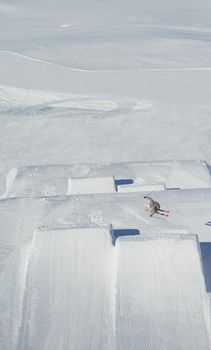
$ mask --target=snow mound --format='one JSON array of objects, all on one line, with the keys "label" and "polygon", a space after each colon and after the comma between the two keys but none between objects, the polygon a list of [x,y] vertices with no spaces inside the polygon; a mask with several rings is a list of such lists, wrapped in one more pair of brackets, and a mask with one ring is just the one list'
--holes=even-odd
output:
[{"label": "snow mound", "polygon": [[[126,189],[128,192],[136,189],[141,191],[150,189],[155,190],[161,190],[161,182],[167,189],[182,188],[180,189],[201,188],[206,188],[211,187],[211,177],[206,161],[159,161],[157,162],[128,162],[116,163],[94,164],[80,164],[60,165],[30,166],[18,167],[16,177],[11,182],[11,173],[9,172],[8,176],[10,185],[6,192],[7,197],[27,197],[42,196],[65,195],[68,191],[68,182],[69,178],[92,177],[100,177],[111,176],[115,178],[115,181],[127,179],[132,179],[133,185],[129,185]],[[119,191],[124,191],[124,187],[117,186]],[[136,188],[132,186],[137,186]]]},{"label": "snow mound", "polygon": [[73,194],[104,193],[115,193],[116,191],[115,187],[114,178],[112,177],[96,177],[92,178],[79,178],[69,179],[68,182],[68,189],[67,193],[68,195]]},{"label": "snow mound", "polygon": [[[0,202],[0,220],[1,224],[0,241],[0,282],[2,286],[0,297],[0,339],[5,350],[18,349],[54,350],[68,348],[81,349],[130,350],[143,349],[150,350],[209,349],[209,298],[206,292],[203,271],[206,271],[206,286],[208,292],[207,265],[205,259],[201,259],[199,242],[211,242],[210,230],[211,180],[207,163],[203,161],[169,161],[167,162],[145,162],[94,164],[76,164],[68,165],[19,167],[11,169],[6,178],[5,191]],[[144,209],[147,202],[143,193],[154,189],[153,197],[161,204],[161,208],[170,210],[170,216],[165,218],[158,215],[151,219]]]},{"label": "snow mound", "polygon": [[[24,302],[23,311],[17,348],[26,349],[35,349],[40,350],[44,348],[53,350],[70,348],[75,349],[111,349],[113,341],[113,309],[114,309],[112,292],[114,292],[113,263],[113,252],[109,230],[101,229],[80,228],[68,230],[38,231],[35,235],[34,245],[30,260],[26,288],[27,292]],[[96,249],[93,255],[93,245]]]},{"label": "snow mound", "polygon": [[1,85],[0,88],[0,114],[7,115],[13,115],[30,116],[41,115],[48,112],[71,111],[99,111],[97,112],[103,111],[107,112],[115,110],[120,107],[117,102],[105,99],[99,99],[95,97],[83,95],[73,95],[65,93],[60,93],[29,89],[25,89],[14,87],[8,87]]},{"label": "snow mound", "polygon": [[183,236],[165,237],[121,238],[117,242],[118,250],[117,321],[117,348],[123,350],[148,349],[155,350],[202,349],[209,349],[208,324],[208,315],[205,309],[205,304],[209,302],[205,294],[204,281],[201,266],[197,242],[194,237]]},{"label": "snow mound", "polygon": [[1,340],[5,350],[16,349],[56,350],[65,348],[118,350],[131,349],[164,349],[209,350],[208,325],[208,299],[206,295],[197,238],[190,235],[153,235],[122,237],[117,239],[116,246],[112,246],[110,228],[103,227],[42,230],[35,231],[28,242],[15,250],[0,276],[1,285],[0,304]]}]

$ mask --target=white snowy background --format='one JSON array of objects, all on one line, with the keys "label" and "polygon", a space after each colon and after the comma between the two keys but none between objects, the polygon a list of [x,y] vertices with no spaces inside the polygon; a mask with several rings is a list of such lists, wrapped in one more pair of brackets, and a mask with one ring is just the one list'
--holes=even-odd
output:
[{"label": "white snowy background", "polygon": [[[207,0],[77,0],[6,0],[0,2],[0,195],[0,295],[0,350],[38,349],[71,350],[88,349],[210,350],[210,301],[211,247],[205,243],[211,241],[211,3]],[[144,210],[146,202],[142,197],[152,189],[163,208],[170,210],[170,217],[151,218]],[[89,195],[71,196],[70,177],[93,177],[94,185],[88,179]],[[117,239],[116,246],[111,245],[110,224],[116,229],[138,229],[141,237]],[[135,193],[98,194],[101,192],[116,192],[111,183],[119,179],[133,179],[136,187],[122,190]],[[96,180],[98,176],[108,178],[103,190],[98,188]],[[201,265],[201,255],[206,254],[206,266]],[[164,188],[182,188],[169,191]]]}]

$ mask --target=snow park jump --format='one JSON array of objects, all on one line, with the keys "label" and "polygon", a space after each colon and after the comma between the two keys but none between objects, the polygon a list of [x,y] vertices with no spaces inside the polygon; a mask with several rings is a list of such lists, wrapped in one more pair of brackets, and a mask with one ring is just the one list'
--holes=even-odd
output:
[{"label": "snow park jump", "polygon": [[[88,345],[95,349],[137,349],[141,346],[146,349],[179,349],[199,349],[202,343],[204,349],[209,349],[209,291],[207,279],[209,268],[205,254],[201,259],[199,242],[204,246],[211,238],[208,226],[203,226],[196,214],[202,207],[204,217],[209,215],[209,204],[211,200],[211,189],[185,189],[154,191],[143,196],[143,191],[133,192],[125,192],[111,191],[106,178],[101,179],[98,174],[95,190],[93,177],[77,181],[77,193],[58,196],[25,196],[5,198],[0,201],[0,219],[4,224],[4,229],[1,234],[1,262],[2,270],[1,279],[3,288],[0,300],[1,305],[8,305],[2,312],[0,318],[7,330],[5,334],[4,345],[6,349],[31,349],[48,347],[50,349],[87,349]],[[32,176],[33,182],[24,182],[25,169],[22,178],[16,170],[16,176],[7,188],[7,194],[26,188],[28,192],[38,191],[40,173],[49,176],[49,169],[36,167],[36,176]],[[171,209],[171,215],[165,220],[156,220],[143,211],[147,200],[154,205],[151,195]],[[61,185],[60,168],[53,166],[52,178],[56,190],[65,187]],[[181,221],[180,215],[181,210],[187,213]],[[87,326],[87,321],[91,328],[98,325],[92,333]],[[43,190],[49,183],[40,181]],[[191,202],[193,207],[191,213],[187,212]],[[193,224],[197,231],[197,235],[192,232]],[[134,178],[134,182],[140,176],[138,172]],[[116,164],[120,169],[122,164]],[[6,275],[8,282],[4,283]],[[114,170],[113,177],[117,177]],[[21,231],[19,225],[22,221]]]},{"label": "snow park jump", "polygon": [[10,0],[0,2],[0,269],[0,350],[211,350],[211,116],[211,40],[210,1],[178,0],[105,0],[65,0],[43,1]]}]

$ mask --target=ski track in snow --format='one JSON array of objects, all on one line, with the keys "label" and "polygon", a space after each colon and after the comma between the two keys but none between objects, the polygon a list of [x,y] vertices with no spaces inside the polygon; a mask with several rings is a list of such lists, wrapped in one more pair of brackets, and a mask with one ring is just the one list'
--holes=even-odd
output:
[{"label": "ski track in snow", "polygon": [[[62,64],[56,63],[41,59],[24,55],[16,52],[11,51],[1,50],[0,53],[5,53],[19,57],[24,59],[42,63],[59,67],[63,67],[69,70],[77,72],[82,72],[86,73],[89,72],[100,72],[98,71],[104,72],[102,71],[109,72],[113,72],[115,70],[106,69],[100,69],[96,70],[92,69],[83,69],[70,67]],[[177,71],[206,71],[206,70],[210,71],[211,67],[186,67],[182,68],[176,68],[136,68],[135,71],[151,72],[168,71],[166,72]],[[128,70],[133,71],[133,69],[115,69],[116,72],[117,71]]]},{"label": "ski track in snow", "polygon": [[10,51],[6,51],[2,50],[0,53],[6,53],[12,55],[29,60],[36,62],[40,62],[46,64],[60,67],[64,67],[72,71],[85,72],[87,71],[83,69],[73,68],[60,64],[55,63],[41,59],[32,57],[17,53],[17,52]]}]

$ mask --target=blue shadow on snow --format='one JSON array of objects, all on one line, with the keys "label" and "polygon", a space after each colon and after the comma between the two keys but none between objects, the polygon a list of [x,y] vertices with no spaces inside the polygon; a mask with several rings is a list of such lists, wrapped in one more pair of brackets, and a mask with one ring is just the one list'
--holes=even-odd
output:
[{"label": "blue shadow on snow", "polygon": [[118,237],[127,236],[135,236],[140,235],[140,231],[137,229],[115,229],[111,231],[112,240],[112,244],[115,245],[116,241],[116,240]]},{"label": "blue shadow on snow", "polygon": [[132,179],[118,179],[120,180],[115,180],[115,186],[117,191],[118,186],[120,185],[133,184],[134,182],[134,180]]},{"label": "blue shadow on snow", "polygon": [[205,242],[201,243],[200,244],[201,252],[203,268],[204,272],[206,288],[207,292],[211,292],[211,243]]}]

